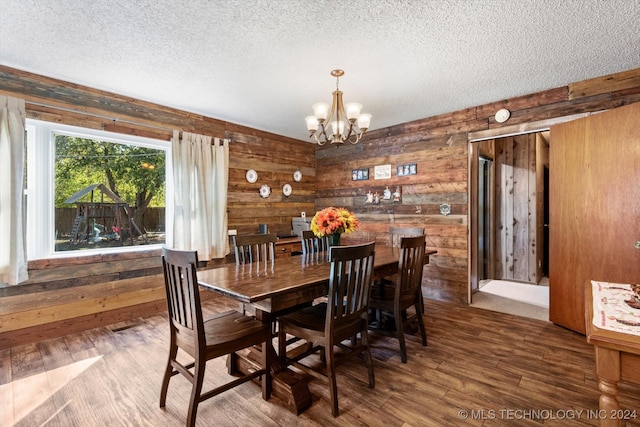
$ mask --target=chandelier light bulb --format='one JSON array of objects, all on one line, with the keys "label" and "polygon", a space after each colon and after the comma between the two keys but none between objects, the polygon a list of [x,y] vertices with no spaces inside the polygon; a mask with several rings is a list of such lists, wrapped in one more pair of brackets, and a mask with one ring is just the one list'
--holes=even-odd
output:
[{"label": "chandelier light bulb", "polygon": [[341,120],[342,121],[333,121],[332,120],[331,125],[333,132],[334,137],[339,138],[344,134],[345,124],[345,122]]},{"label": "chandelier light bulb", "polygon": [[321,123],[325,121],[327,118],[329,110],[329,104],[321,102],[317,103],[316,103],[312,106],[314,113],[315,118],[316,116],[317,121]]},{"label": "chandelier light bulb", "polygon": [[350,122],[354,123],[353,122],[359,118],[360,112],[362,108],[362,104],[354,102],[351,102],[346,104],[345,109],[346,107],[346,115]]},{"label": "chandelier light bulb", "polygon": [[371,114],[364,113],[359,115],[358,120],[358,126],[361,130],[366,131],[369,127],[371,118]]},{"label": "chandelier light bulb", "polygon": [[319,123],[317,118],[314,116],[307,116],[305,119],[307,126],[307,128],[312,134],[316,132],[318,128]]}]

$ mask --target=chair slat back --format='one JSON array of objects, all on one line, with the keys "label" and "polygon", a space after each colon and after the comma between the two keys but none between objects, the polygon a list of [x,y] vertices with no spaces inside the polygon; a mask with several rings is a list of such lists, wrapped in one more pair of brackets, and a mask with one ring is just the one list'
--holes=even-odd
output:
[{"label": "chair slat back", "polygon": [[334,331],[342,327],[347,327],[352,324],[366,318],[368,309],[375,253],[375,242],[365,244],[349,246],[334,246],[330,248],[329,255],[331,262],[327,314],[325,326],[326,334],[335,335]]},{"label": "chair slat back", "polygon": [[269,261],[273,262],[275,258],[275,244],[277,240],[276,234],[271,233],[269,234],[253,234],[232,236],[234,247],[235,257],[237,265],[251,263],[265,262]]},{"label": "chair slat back", "polygon": [[424,228],[418,227],[399,227],[389,226],[389,246],[399,248],[401,245],[401,239],[404,237],[412,237],[426,234]]},{"label": "chair slat back", "polygon": [[196,271],[197,259],[197,251],[184,251],[162,248],[162,258],[168,313],[171,324],[186,338],[193,339],[204,333],[199,291],[197,285],[197,275]]},{"label": "chair slat back", "polygon": [[329,249],[329,237],[325,236],[319,237],[315,235],[313,231],[309,230],[303,230],[302,233],[302,250],[304,255],[311,254],[319,252],[328,251]]},{"label": "chair slat back", "polygon": [[399,283],[396,287],[396,291],[399,295],[395,298],[399,301],[403,301],[402,305],[411,304],[415,302],[416,295],[421,287],[424,267],[426,247],[426,238],[423,234],[422,236],[407,237],[401,238],[401,250],[399,262]]}]

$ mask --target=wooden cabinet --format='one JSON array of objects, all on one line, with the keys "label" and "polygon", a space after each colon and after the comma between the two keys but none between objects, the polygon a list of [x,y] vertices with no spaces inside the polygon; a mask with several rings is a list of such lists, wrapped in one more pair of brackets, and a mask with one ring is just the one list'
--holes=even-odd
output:
[{"label": "wooden cabinet", "polygon": [[294,253],[298,252],[302,252],[302,248],[301,241],[299,237],[294,237],[292,238],[287,238],[279,239],[276,243],[276,258],[286,256],[290,256]]}]

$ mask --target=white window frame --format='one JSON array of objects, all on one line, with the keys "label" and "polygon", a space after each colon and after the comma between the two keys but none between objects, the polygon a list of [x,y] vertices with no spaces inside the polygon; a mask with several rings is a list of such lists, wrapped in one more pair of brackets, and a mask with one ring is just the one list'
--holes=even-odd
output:
[{"label": "white window frame", "polygon": [[55,208],[54,204],[55,184],[54,166],[55,158],[55,135],[59,134],[156,149],[165,151],[165,206],[165,242],[173,241],[171,234],[173,229],[173,192],[171,142],[167,141],[99,130],[48,122],[32,119],[26,119],[27,137],[27,187],[25,191],[27,202],[27,252],[28,260],[55,258],[88,256],[103,253],[112,253],[150,250],[162,247],[161,244],[90,249],[55,252]]}]

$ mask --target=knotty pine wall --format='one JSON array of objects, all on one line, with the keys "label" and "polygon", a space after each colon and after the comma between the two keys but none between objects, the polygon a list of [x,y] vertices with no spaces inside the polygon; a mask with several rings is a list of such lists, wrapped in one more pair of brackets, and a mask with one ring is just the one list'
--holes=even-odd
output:
[{"label": "knotty pine wall", "polygon": [[[468,140],[470,132],[477,139],[499,127],[506,133],[525,132],[531,122],[608,109],[640,101],[640,69],[580,82],[534,94],[488,104],[373,131],[359,145],[317,148],[309,143],[162,106],[0,66],[0,93],[27,99],[28,117],[156,138],[169,139],[172,128],[231,139],[229,198],[229,227],[244,232],[254,231],[259,223],[267,223],[272,231],[286,230],[291,217],[330,205],[352,208],[362,220],[362,230],[348,237],[384,240],[389,224],[425,226],[429,248],[438,250],[426,269],[423,285],[426,297],[467,303],[468,261]],[[81,257],[65,260],[40,260],[29,263],[30,283],[10,288],[0,288],[0,349],[145,315],[165,309],[158,251],[149,251],[132,258],[127,255]],[[393,170],[391,179],[382,181],[351,181],[351,169],[369,168],[371,174],[375,165],[418,164],[418,174],[399,178]],[[368,188],[380,191],[387,186],[402,186],[402,204],[374,206],[363,204]],[[508,108],[512,113],[510,120],[502,124],[495,123],[493,116],[499,108]],[[259,198],[258,189],[264,183],[270,184],[273,194],[266,201]],[[248,168],[256,169],[260,179],[254,184],[245,183],[244,176]],[[292,183],[294,193],[286,200],[279,195],[284,182]],[[452,214],[446,217],[439,214],[440,203],[451,203]],[[302,183],[294,183],[290,174],[299,169],[303,174]]]},{"label": "knotty pine wall", "polygon": [[[229,227],[242,233],[257,232],[258,224],[267,223],[272,231],[286,231],[291,229],[291,218],[303,211],[311,212],[314,208],[315,164],[313,144],[191,113],[5,67],[0,65],[0,93],[25,99],[28,117],[48,121],[166,140],[170,139],[174,129],[231,139],[228,202]],[[158,312],[166,308],[159,250],[133,253],[85,256],[72,258],[37,260],[29,262],[29,281],[18,286],[0,288],[0,349],[23,343],[31,342]],[[250,185],[245,178],[247,169],[255,169],[260,177],[256,183]],[[262,200],[258,190],[263,183],[273,188],[271,197]],[[293,186],[293,194],[285,199],[281,190],[285,182]],[[302,182],[294,182],[292,173],[300,169],[303,174]],[[211,261],[210,266],[229,260]]]}]

